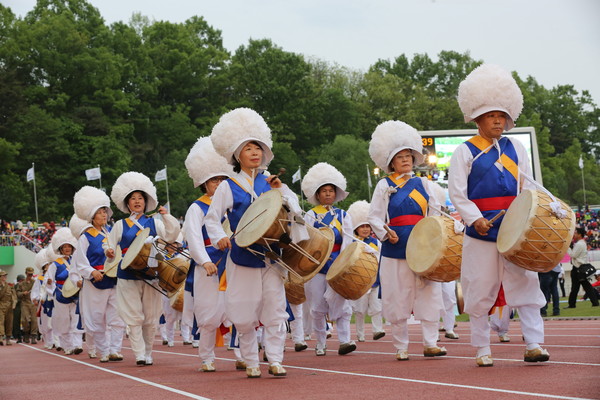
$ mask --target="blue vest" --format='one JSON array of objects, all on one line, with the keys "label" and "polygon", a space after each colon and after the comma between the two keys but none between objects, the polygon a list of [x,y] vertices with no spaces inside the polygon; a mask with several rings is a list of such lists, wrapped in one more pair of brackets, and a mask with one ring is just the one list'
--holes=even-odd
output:
[{"label": "blue vest", "polygon": [[67,268],[66,264],[62,258],[57,259],[59,260],[53,261],[56,266],[56,271],[55,278],[56,288],[54,293],[57,301],[64,304],[68,304],[72,303],[76,301],[78,297],[78,294],[68,298],[63,297],[62,290],[64,283],[59,284],[58,281],[63,282],[67,280],[69,272]]},{"label": "blue vest", "polygon": [[[397,192],[390,195],[388,210],[388,214],[391,221],[394,218],[406,215],[418,215],[425,216],[421,207],[410,195],[413,190],[418,191],[428,202],[429,196],[424,187],[421,179],[417,177],[413,177],[407,181],[405,185],[401,188],[397,188]],[[415,224],[389,227],[398,235],[399,241],[395,244],[391,244],[388,239],[382,243],[381,255],[389,258],[402,259],[406,259],[406,247],[409,236]],[[388,176],[386,178],[391,188],[397,186]]]},{"label": "blue vest", "polygon": [[[230,186],[233,197],[233,207],[231,211],[228,215],[230,222],[230,226],[233,232],[235,232],[240,220],[247,209],[251,204],[251,195],[248,193],[230,178],[226,181]],[[233,262],[241,266],[256,268],[261,268],[265,267],[265,262],[264,257],[253,254],[245,248],[239,247],[233,238],[230,256]],[[254,184],[254,191],[258,196],[272,189],[266,180],[266,176],[260,174],[255,177]],[[267,250],[262,246],[256,244],[249,247],[264,254]],[[279,251],[277,246],[271,245],[274,251]]]},{"label": "blue vest", "polygon": [[[133,222],[130,227],[126,219],[122,220],[123,230],[121,238],[118,244],[120,245],[124,255],[129,247],[135,239],[140,231],[137,225]],[[138,222],[141,226],[150,228],[149,236],[156,236],[157,234],[154,219],[143,215],[139,218]],[[140,278],[129,268],[122,270],[120,261],[118,268],[117,276],[119,279],[140,280]]]},{"label": "blue vest", "polygon": [[[501,172],[494,164],[499,158],[499,152],[494,145],[488,152],[483,154],[474,161],[468,179],[468,186],[467,193],[469,200],[474,201],[486,219],[491,219],[503,209],[507,209],[517,194],[518,186],[515,169],[506,166],[513,163],[518,167],[518,156],[512,143],[507,137],[502,137],[499,141],[502,154],[510,160],[504,159],[503,164],[507,164]],[[465,232],[468,236],[486,241],[496,242],[498,231],[504,217],[500,217],[489,230],[486,236],[479,235],[473,226],[467,227]],[[474,157],[481,153],[481,147],[486,144],[479,140],[479,148],[476,144],[477,140],[472,139],[465,143]]]},{"label": "blue vest", "polygon": [[[106,238],[96,230],[98,229],[92,227],[87,229],[84,233],[89,243],[89,245],[86,254],[87,259],[92,267],[104,267],[104,265],[106,258],[102,245]],[[102,280],[98,282],[92,281],[93,286],[99,289],[109,289],[115,286],[117,279],[106,276],[104,276]]]},{"label": "blue vest", "polygon": [[[319,273],[323,274],[327,274],[331,266],[340,253],[343,240],[343,226],[341,230],[333,224],[334,216],[329,212],[327,212],[320,222],[315,220],[314,227],[318,229],[325,226],[329,226],[334,232],[334,250],[325,264]],[[335,216],[341,225],[346,215],[344,210],[331,206],[335,213]],[[318,214],[315,210],[318,206],[312,209],[316,216],[324,215],[322,214]]]},{"label": "blue vest", "polygon": [[[223,256],[224,252],[215,247],[211,244],[206,246],[206,251],[212,262],[216,264]],[[209,209],[209,205],[202,201],[196,200],[195,202],[201,209],[206,216]],[[210,240],[209,239],[208,233],[204,224],[202,227],[202,233],[206,245],[206,240]],[[222,263],[226,262],[223,259]],[[233,184],[236,186],[238,185]]]}]

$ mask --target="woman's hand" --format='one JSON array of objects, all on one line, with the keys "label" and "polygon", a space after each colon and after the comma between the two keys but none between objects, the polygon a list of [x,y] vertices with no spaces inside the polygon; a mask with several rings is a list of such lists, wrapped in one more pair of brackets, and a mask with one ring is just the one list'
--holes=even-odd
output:
[{"label": "woman's hand", "polygon": [[267,179],[267,181],[271,187],[272,188],[278,188],[282,187],[282,183],[278,175],[270,175]]},{"label": "woman's hand", "polygon": [[168,214],[168,210],[163,206],[161,206],[160,208],[159,206],[158,213],[161,214]]},{"label": "woman's hand", "polygon": [[392,230],[388,232],[388,240],[391,244],[395,244],[398,243],[399,239],[399,238],[396,232]]},{"label": "woman's hand", "polygon": [[221,239],[217,242],[217,244],[218,248],[222,251],[226,249],[231,249],[232,246],[229,237],[225,237]]},{"label": "woman's hand", "polygon": [[478,219],[473,223],[473,226],[478,234],[482,236],[486,236],[488,231],[493,225],[485,218],[482,217]]},{"label": "woman's hand", "polygon": [[216,265],[213,263],[211,262],[207,262],[203,264],[203,266],[207,273],[207,276],[211,276],[215,274],[217,274],[218,270]]},{"label": "woman's hand", "polygon": [[93,270],[91,274],[95,282],[100,282],[103,278],[103,274],[97,270]]},{"label": "woman's hand", "polygon": [[115,251],[116,250],[108,248],[105,253],[107,258],[112,259],[116,258],[115,257]]}]

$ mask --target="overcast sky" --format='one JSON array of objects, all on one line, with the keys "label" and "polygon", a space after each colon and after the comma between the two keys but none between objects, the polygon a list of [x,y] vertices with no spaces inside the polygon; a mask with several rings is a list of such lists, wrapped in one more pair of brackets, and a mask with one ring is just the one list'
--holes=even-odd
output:
[{"label": "overcast sky", "polygon": [[[378,59],[392,59],[403,53],[410,57],[416,53],[426,53],[433,59],[441,50],[469,51],[473,58],[501,65],[525,78],[529,75],[548,88],[561,84],[573,84],[577,90],[589,90],[596,104],[600,106],[600,0],[301,0],[90,0],[109,24],[116,21],[129,21],[133,12],[140,12],[151,19],[181,22],[194,15],[203,16],[210,25],[221,30],[225,48],[233,52],[250,39],[268,38],[284,49],[356,69],[365,70]],[[35,0],[0,0],[18,15],[23,16],[34,7]]]}]

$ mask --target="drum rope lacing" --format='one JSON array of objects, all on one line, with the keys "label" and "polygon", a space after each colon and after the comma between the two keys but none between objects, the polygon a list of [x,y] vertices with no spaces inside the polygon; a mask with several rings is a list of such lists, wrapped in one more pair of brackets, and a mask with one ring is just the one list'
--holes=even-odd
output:
[{"label": "drum rope lacing", "polygon": [[532,183],[539,189],[548,195],[553,201],[548,205],[551,207],[552,211],[558,218],[563,219],[567,217],[567,212],[562,206],[558,199],[556,197],[540,184],[534,180],[534,178],[524,172],[519,168],[519,172],[521,175]]}]

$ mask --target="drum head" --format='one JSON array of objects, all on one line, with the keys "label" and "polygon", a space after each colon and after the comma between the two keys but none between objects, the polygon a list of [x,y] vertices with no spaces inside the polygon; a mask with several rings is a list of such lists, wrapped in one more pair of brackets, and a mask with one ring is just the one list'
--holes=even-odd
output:
[{"label": "drum head", "polygon": [[264,193],[250,205],[241,218],[237,226],[235,240],[238,246],[243,247],[248,247],[262,238],[276,219],[282,207],[282,198],[279,190],[271,190]]},{"label": "drum head", "polygon": [[113,261],[109,262],[107,258],[104,267],[104,272],[105,276],[109,277],[114,278],[117,276],[118,265],[122,258],[122,252],[119,244],[117,247],[115,251],[115,257]]},{"label": "drum head", "polygon": [[150,232],[150,228],[145,228],[139,232],[134,240],[129,247],[125,255],[123,256],[121,266],[122,269],[126,269],[133,261],[137,256],[140,251],[144,245],[145,240],[148,238]]},{"label": "drum head", "polygon": [[425,273],[431,268],[437,265],[442,256],[446,246],[446,237],[444,234],[444,228],[443,217],[437,216],[424,218],[416,224],[410,234],[407,244],[406,255],[406,259],[409,266],[416,274],[421,274]]},{"label": "drum head", "polygon": [[81,289],[75,285],[69,276],[65,281],[65,282],[62,289],[62,296],[66,298],[69,298],[75,295]]},{"label": "drum head", "polygon": [[497,241],[497,245],[498,251],[502,254],[509,252],[514,248],[518,247],[524,236],[526,231],[530,226],[530,220],[535,217],[535,209],[534,205],[537,204],[537,192],[532,190],[523,190],[511,204],[503,218],[502,223],[498,232]]},{"label": "drum head", "polygon": [[346,266],[354,265],[360,256],[363,251],[364,244],[358,241],[354,241],[344,249],[338,256],[332,264],[329,269],[326,276],[326,280],[329,281],[334,278],[339,274],[344,273]]}]

